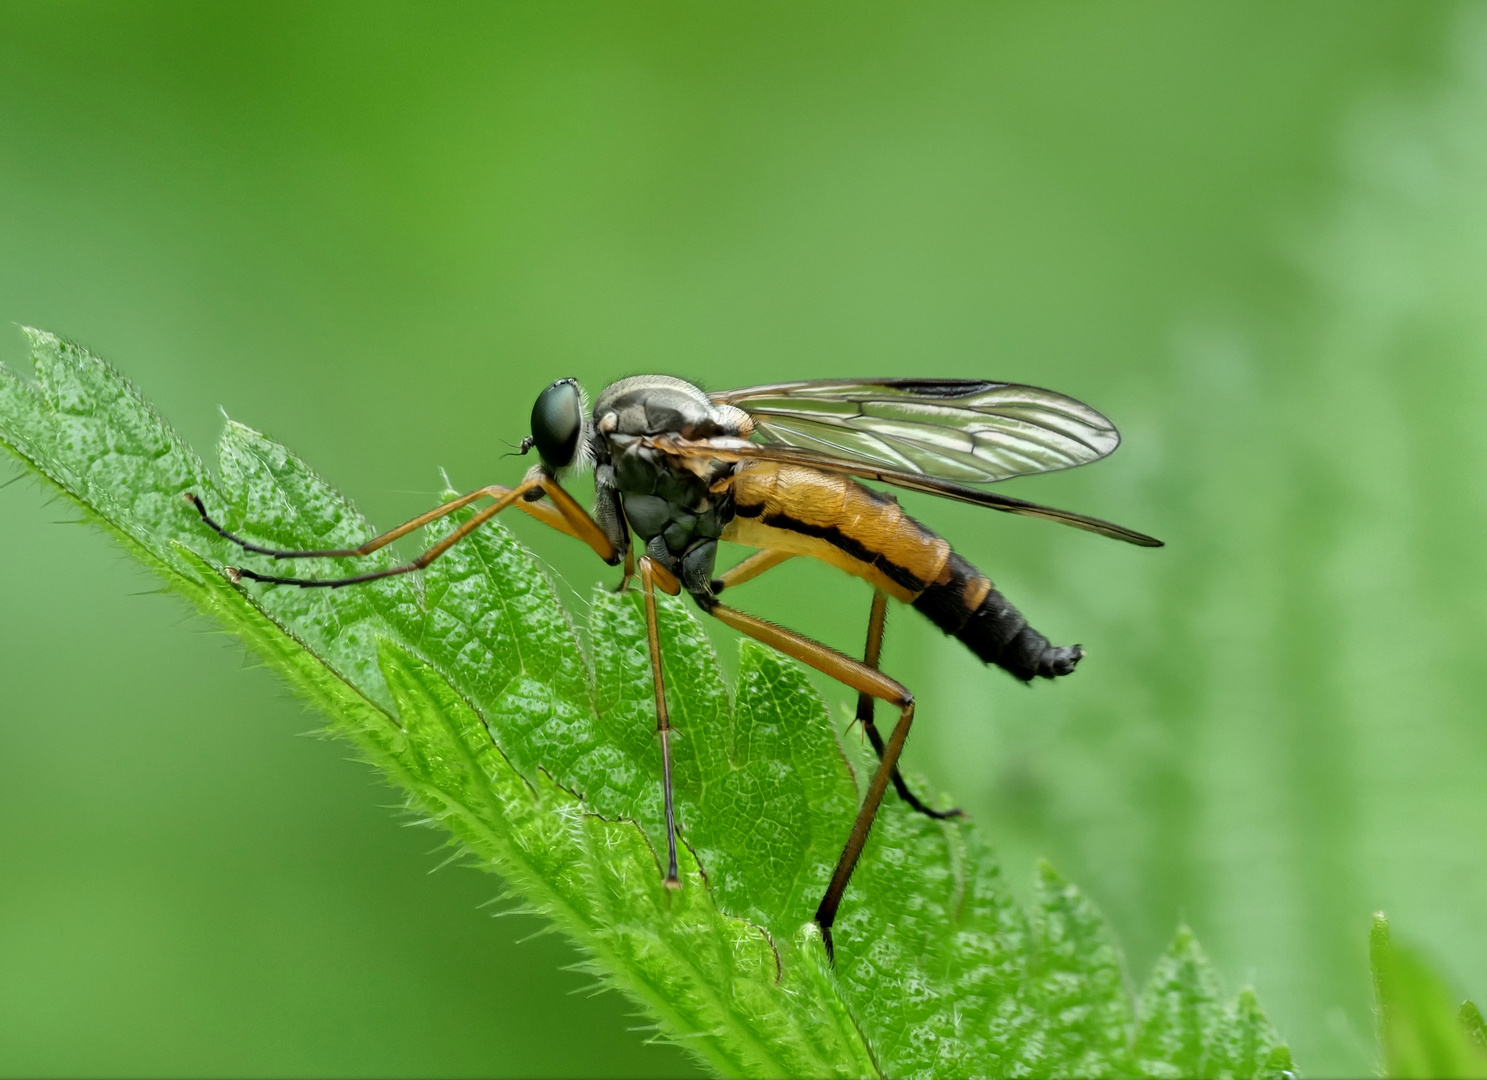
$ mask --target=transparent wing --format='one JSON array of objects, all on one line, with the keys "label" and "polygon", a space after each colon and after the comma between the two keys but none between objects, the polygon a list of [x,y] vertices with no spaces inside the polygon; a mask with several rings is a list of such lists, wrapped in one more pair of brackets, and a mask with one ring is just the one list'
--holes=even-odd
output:
[{"label": "transparent wing", "polygon": [[986,483],[1017,476],[1066,469],[1105,457],[1120,443],[1115,425],[1094,409],[1065,395],[1027,385],[968,380],[877,379],[781,383],[715,393],[710,400],[742,409],[754,417],[756,437],[767,444],[790,446],[904,472],[970,483]]},{"label": "transparent wing", "polygon": [[1014,514],[1053,521],[1144,547],[1160,547],[1164,544],[1156,538],[1101,519],[996,494],[917,472],[885,468],[857,460],[801,448],[755,443],[743,438],[717,437],[701,440],[689,440],[673,435],[645,436],[646,443],[674,457],[741,462],[759,461],[798,466],[836,474],[886,482],[905,488]]}]

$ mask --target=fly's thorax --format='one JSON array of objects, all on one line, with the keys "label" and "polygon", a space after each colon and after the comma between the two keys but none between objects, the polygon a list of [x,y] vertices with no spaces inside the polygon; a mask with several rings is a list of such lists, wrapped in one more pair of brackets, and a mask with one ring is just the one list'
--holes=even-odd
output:
[{"label": "fly's thorax", "polygon": [[733,469],[730,463],[695,459],[677,460],[632,437],[613,436],[608,439],[609,461],[629,526],[646,542],[648,550],[663,543],[665,553],[678,558],[699,542],[716,541],[731,518],[731,501],[727,490],[713,491],[719,480],[725,479]]},{"label": "fly's thorax", "polygon": [[752,421],[744,411],[728,405],[714,405],[703,391],[682,379],[661,375],[635,376],[612,383],[599,395],[593,410],[593,425],[597,439],[612,435],[633,436],[669,434],[688,439],[703,439],[723,435],[731,436],[746,435],[752,430]]},{"label": "fly's thorax", "polygon": [[645,444],[647,436],[669,435],[689,440],[745,436],[753,429],[749,416],[731,405],[714,405],[698,387],[672,376],[650,375],[623,379],[606,387],[595,403],[591,427],[598,482],[614,489],[629,527],[645,542],[645,552],[679,575],[693,594],[709,592],[717,540],[732,517],[732,499],[726,482],[735,465],[706,458],[676,458]]}]

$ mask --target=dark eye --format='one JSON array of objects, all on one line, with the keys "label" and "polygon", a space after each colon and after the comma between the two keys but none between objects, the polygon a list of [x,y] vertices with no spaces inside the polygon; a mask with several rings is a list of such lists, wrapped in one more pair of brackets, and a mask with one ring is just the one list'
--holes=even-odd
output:
[{"label": "dark eye", "polygon": [[531,418],[531,430],[534,444],[545,463],[554,468],[564,468],[573,461],[582,427],[582,403],[577,385],[572,379],[563,379],[553,383],[541,392],[534,405]]}]

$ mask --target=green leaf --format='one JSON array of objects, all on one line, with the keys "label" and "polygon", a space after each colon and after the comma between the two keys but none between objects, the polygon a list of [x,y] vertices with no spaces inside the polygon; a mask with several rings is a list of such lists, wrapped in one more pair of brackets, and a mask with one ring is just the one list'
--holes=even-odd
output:
[{"label": "green leaf", "polygon": [[1387,919],[1382,913],[1375,914],[1369,941],[1380,1039],[1386,1075],[1392,1078],[1487,1078],[1487,1035],[1479,1009],[1469,1000],[1456,1007],[1444,982],[1418,953],[1393,941]]},{"label": "green leaf", "polygon": [[1035,944],[1037,958],[1032,989],[1053,1035],[1045,1051],[1048,1072],[1060,1070],[1072,1075],[1101,1076],[1116,1074],[1126,1068],[1134,1026],[1131,1004],[1126,991],[1119,949],[1109,928],[1090,901],[1063,879],[1046,862],[1039,865],[1036,899]]},{"label": "green leaf", "polygon": [[[1044,866],[1031,918],[1014,903],[984,839],[970,822],[934,822],[890,800],[875,826],[836,925],[837,967],[830,967],[811,917],[852,820],[870,761],[840,743],[824,706],[798,665],[750,641],[742,644],[737,685],[730,694],[703,629],[682,601],[662,597],[658,611],[672,720],[683,890],[664,890],[656,851],[664,849],[653,695],[640,597],[595,591],[585,648],[540,565],[498,522],[481,529],[423,572],[336,591],[237,585],[223,566],[273,564],[232,546],[204,527],[182,495],[195,492],[228,528],[263,544],[297,549],[353,546],[375,533],[350,503],[284,447],[229,421],[220,444],[218,480],[118,374],[82,348],[31,330],[35,382],[0,367],[0,440],[200,608],[236,633],[306,697],[433,821],[586,951],[596,975],[644,1005],[663,1032],[725,1076],[1280,1075],[1290,1061],[1250,993],[1222,1007],[1212,973],[1186,930],[1157,969],[1135,1021],[1114,937],[1091,903]],[[468,510],[429,527],[436,539],[470,518]],[[344,574],[350,560],[321,560],[307,573]],[[361,570],[390,564],[386,552],[353,563]]]},{"label": "green leaf", "polygon": [[1210,1078],[1285,1077],[1295,1076],[1290,1054],[1261,1010],[1252,991],[1246,988],[1232,1004],[1223,1005],[1217,976],[1189,928],[1180,927],[1168,951],[1158,962],[1140,999],[1141,1018],[1136,1039],[1137,1070],[1142,1076]]},{"label": "green leaf", "polygon": [[1220,1010],[1216,977],[1187,927],[1181,927],[1167,953],[1160,959],[1140,1000],[1141,1021],[1136,1047],[1138,1069],[1146,1076],[1197,1077],[1206,1075],[1204,1066],[1212,1041],[1211,1034],[1217,1026]]},{"label": "green leaf", "polygon": [[1458,1021],[1468,1040],[1477,1050],[1487,1053],[1487,1023],[1476,1004],[1470,1000],[1464,1000],[1458,1012]]}]

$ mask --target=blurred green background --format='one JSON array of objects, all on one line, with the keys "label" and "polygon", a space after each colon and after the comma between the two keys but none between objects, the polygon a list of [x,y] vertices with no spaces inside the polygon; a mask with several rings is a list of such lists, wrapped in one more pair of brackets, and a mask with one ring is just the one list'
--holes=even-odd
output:
[{"label": "blurred green background", "polygon": [[[893,621],[884,662],[920,695],[911,766],[974,813],[1022,890],[1040,854],[1086,888],[1115,923],[1138,982],[1181,919],[1193,925],[1231,987],[1250,981],[1311,1075],[1367,1073],[1374,1061],[1364,937],[1375,908],[1434,957],[1461,992],[1486,997],[1487,675],[1487,23],[1480,8],[1398,4],[561,5],[0,4],[0,317],[76,338],[115,362],[208,458],[223,410],[291,445],[385,526],[431,505],[443,466],[461,488],[520,475],[503,456],[544,383],[573,373],[594,390],[624,373],[666,371],[717,387],[784,378],[898,374],[1023,379],[1086,398],[1120,423],[1128,443],[1108,463],[1003,489],[1116,520],[1168,540],[1158,553],[909,495],[904,502],[989,573],[1049,636],[1090,650],[1077,678],[1023,690],[908,613]],[[440,864],[439,837],[385,809],[398,800],[336,742],[300,737],[319,722],[94,531],[56,525],[76,515],[23,480],[0,494],[0,1073],[17,1074],[690,1074],[615,994],[589,997],[573,951],[530,918],[489,919],[498,881]],[[847,649],[859,649],[868,593],[823,567],[791,564],[748,588],[745,605]],[[576,610],[605,571],[574,543],[517,520]],[[23,360],[19,333],[0,334],[0,358]]]}]

